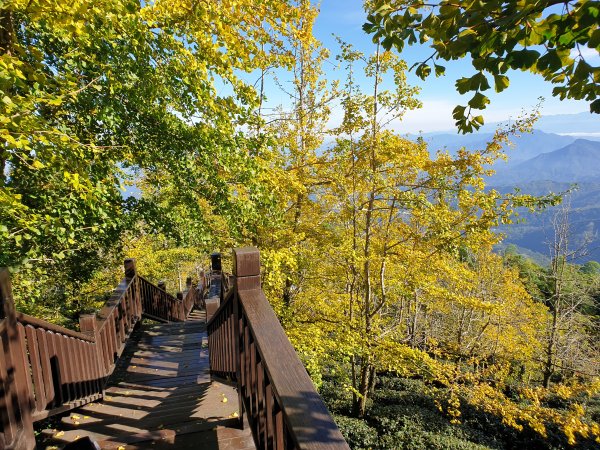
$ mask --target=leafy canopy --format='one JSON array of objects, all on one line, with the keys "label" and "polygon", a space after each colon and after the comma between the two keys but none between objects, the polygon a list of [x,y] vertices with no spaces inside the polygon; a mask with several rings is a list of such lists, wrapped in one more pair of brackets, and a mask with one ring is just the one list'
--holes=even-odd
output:
[{"label": "leafy canopy", "polygon": [[445,0],[431,3],[415,0],[378,0],[367,5],[370,13],[363,28],[387,49],[394,47],[401,51],[405,45],[429,42],[433,52],[424,60],[415,64],[417,75],[425,80],[432,72],[437,76],[444,75],[445,67],[438,62],[470,57],[475,73],[456,80],[456,89],[460,94],[473,93],[467,105],[458,105],[452,113],[460,132],[470,132],[484,124],[484,117],[473,112],[485,109],[490,101],[484,92],[494,87],[496,92],[502,92],[510,85],[509,70],[521,70],[541,75],[546,80],[555,85],[553,95],[562,99],[585,100],[589,102],[591,112],[600,113],[600,67],[593,65],[593,58],[600,49],[600,2],[584,0],[571,1],[545,0],[478,1],[473,0],[456,2]]},{"label": "leafy canopy", "polygon": [[[245,0],[219,3],[187,1],[77,0],[66,2],[51,0],[11,0],[0,3],[0,265],[63,274],[66,280],[85,279],[97,268],[90,261],[98,262],[123,244],[124,234],[134,222],[146,222],[147,229],[164,231],[176,244],[209,245],[216,234],[232,234],[237,240],[249,235],[272,205],[271,194],[263,183],[262,140],[245,136],[240,130],[258,120],[254,111],[259,100],[255,89],[239,75],[259,68],[288,66],[292,62],[282,40],[295,31],[299,15],[293,2]],[[123,200],[124,185],[132,178],[142,179],[143,198]],[[216,210],[223,220],[211,226]]]}]

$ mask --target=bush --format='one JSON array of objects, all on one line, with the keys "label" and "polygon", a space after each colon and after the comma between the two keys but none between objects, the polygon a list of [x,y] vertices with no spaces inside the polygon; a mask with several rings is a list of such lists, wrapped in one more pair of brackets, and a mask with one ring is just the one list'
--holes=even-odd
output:
[{"label": "bush", "polygon": [[319,393],[327,405],[328,408],[331,413],[337,413],[343,415],[350,415],[352,407],[352,394],[346,390],[340,389],[339,384],[331,380],[324,380],[319,389]]},{"label": "bush", "polygon": [[440,433],[428,431],[428,426],[417,420],[405,422],[401,428],[394,432],[381,436],[379,449],[410,450],[434,449],[445,450],[488,450],[489,447],[477,444],[451,434]]},{"label": "bush", "polygon": [[368,425],[365,420],[338,415],[333,415],[334,419],[347,442],[353,450],[366,450],[376,448],[378,440],[378,433],[376,429]]}]

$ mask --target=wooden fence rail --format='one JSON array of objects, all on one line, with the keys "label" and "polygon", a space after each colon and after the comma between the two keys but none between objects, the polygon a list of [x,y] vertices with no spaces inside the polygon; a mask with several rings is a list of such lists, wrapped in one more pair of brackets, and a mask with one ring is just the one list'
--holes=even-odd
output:
[{"label": "wooden fence rail", "polygon": [[259,449],[301,449],[312,450],[323,449],[340,450],[349,448],[318,394],[261,289],[259,256],[258,249],[248,247],[234,250],[234,268],[233,287],[222,300],[220,307],[208,323],[209,349],[211,373],[236,380],[238,389],[240,417],[245,413]]},{"label": "wooden fence rail", "polygon": [[134,260],[128,259],[124,262],[125,276],[98,314],[80,315],[80,332],[76,332],[15,311],[9,274],[5,268],[0,270],[0,449],[31,449],[35,447],[33,422],[64,412],[102,397],[105,384],[124,348],[129,336],[144,314],[162,321],[184,321],[207,283],[202,279],[198,290],[192,287],[191,279],[187,282],[185,295],[175,298],[137,274]]}]

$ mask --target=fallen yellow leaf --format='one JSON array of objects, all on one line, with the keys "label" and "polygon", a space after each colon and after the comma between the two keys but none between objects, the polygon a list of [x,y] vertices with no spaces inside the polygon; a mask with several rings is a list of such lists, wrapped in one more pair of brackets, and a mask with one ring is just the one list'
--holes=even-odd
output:
[{"label": "fallen yellow leaf", "polygon": [[74,420],[76,420],[80,419],[80,416],[79,416],[75,414],[73,414],[72,416],[71,414],[71,419]]},{"label": "fallen yellow leaf", "polygon": [[222,401],[223,403],[227,403],[228,401],[227,397],[223,397]]},{"label": "fallen yellow leaf", "polygon": [[58,432],[53,436],[56,438],[63,436],[65,434],[64,431],[60,431]]},{"label": "fallen yellow leaf", "polygon": [[119,450],[125,450],[125,447],[124,446],[120,446],[116,449]]}]

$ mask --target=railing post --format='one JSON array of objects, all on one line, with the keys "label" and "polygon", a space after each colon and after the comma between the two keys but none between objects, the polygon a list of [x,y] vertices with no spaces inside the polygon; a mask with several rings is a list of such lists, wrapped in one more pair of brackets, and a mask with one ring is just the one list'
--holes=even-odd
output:
[{"label": "railing post", "polygon": [[211,269],[214,271],[219,271],[219,273],[222,269],[221,258],[221,253],[217,252],[215,252],[211,254]]},{"label": "railing post", "polygon": [[247,290],[260,289],[261,285],[260,272],[260,257],[258,249],[254,247],[244,247],[233,249],[233,287],[234,291],[233,302],[234,327],[235,362],[236,377],[238,397],[238,406],[240,426],[243,426],[243,391],[241,371],[243,348],[244,350],[244,329],[242,307],[239,297],[239,292]]},{"label": "railing post", "polygon": [[205,302],[206,312],[206,320],[208,321],[212,317],[219,307],[222,299],[221,260],[221,254],[217,252],[211,253],[211,269],[209,293]]},{"label": "railing post", "polygon": [[180,320],[185,321],[185,306],[183,300],[184,300],[184,296],[182,292],[177,292],[176,295],[177,300],[179,300],[177,313],[179,317],[177,318]]},{"label": "railing post", "polygon": [[98,373],[99,377],[97,381],[98,391],[104,396],[105,394],[104,387],[104,377],[105,375],[102,362],[104,357],[103,356],[104,352],[102,340],[99,335],[97,325],[97,318],[95,313],[90,314],[82,314],[79,318],[80,329],[81,333],[85,334],[95,339],[95,345],[97,356],[95,359],[97,366],[96,372]]},{"label": "railing post", "polygon": [[138,321],[141,320],[142,312],[142,308],[141,295],[139,285],[139,281],[136,276],[137,274],[136,264],[136,260],[132,258],[124,259],[124,265],[125,277],[129,283],[133,279],[134,283],[132,287],[132,311]]},{"label": "railing post", "polygon": [[165,291],[166,291],[166,282],[163,280],[162,280],[158,282],[157,286],[161,289]]},{"label": "railing post", "polygon": [[260,261],[258,248],[253,247],[245,247],[241,248],[235,248],[233,253],[234,261],[233,274],[235,278],[235,284],[237,291],[256,289],[261,288],[260,272]]},{"label": "railing post", "polygon": [[7,269],[3,268],[0,271],[0,319],[5,321],[5,328],[0,334],[2,345],[0,349],[0,388],[2,392],[0,399],[0,426],[3,426],[3,439],[6,446],[27,450],[35,448],[35,439],[31,415],[32,401],[27,392],[26,386],[28,382],[29,370],[25,365],[26,349],[22,348],[17,325],[10,275]]}]

